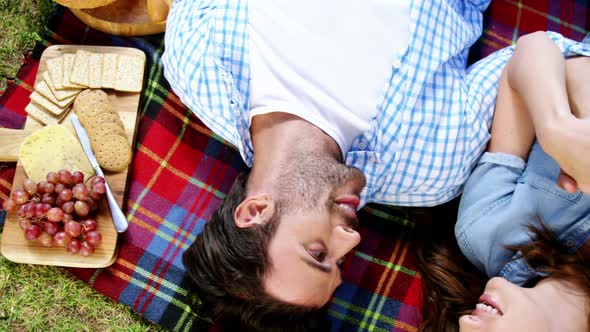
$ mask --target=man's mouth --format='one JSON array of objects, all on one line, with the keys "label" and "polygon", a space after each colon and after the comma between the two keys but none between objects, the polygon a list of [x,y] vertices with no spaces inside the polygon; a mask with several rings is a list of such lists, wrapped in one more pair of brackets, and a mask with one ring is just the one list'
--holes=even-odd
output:
[{"label": "man's mouth", "polygon": [[347,222],[349,227],[356,228],[358,223],[358,219],[356,213],[357,208],[360,204],[360,198],[354,195],[344,195],[336,198],[335,202],[342,212],[346,217]]},{"label": "man's mouth", "polygon": [[502,316],[503,313],[493,298],[487,294],[483,294],[479,299],[479,303],[476,304],[476,308],[472,313],[472,315],[479,315],[483,314],[495,316]]}]

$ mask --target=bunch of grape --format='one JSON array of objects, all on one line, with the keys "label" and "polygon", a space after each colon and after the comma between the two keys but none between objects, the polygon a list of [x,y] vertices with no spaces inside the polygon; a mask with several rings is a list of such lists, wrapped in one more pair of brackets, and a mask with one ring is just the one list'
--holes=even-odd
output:
[{"label": "bunch of grape", "polygon": [[89,256],[93,254],[97,245],[102,241],[102,235],[97,230],[97,222],[91,217],[93,212],[97,210],[97,203],[106,192],[105,179],[96,175],[84,183],[84,174],[79,171],[71,172],[67,170],[61,170],[57,172],[49,172],[46,177],[46,181],[36,183],[30,179],[24,179],[23,188],[14,190],[9,198],[4,201],[2,207],[8,212],[16,212],[19,219],[19,226],[24,232],[25,238],[30,241],[37,241],[42,245],[47,247],[56,246],[65,246],[67,251],[71,254],[79,254],[83,256]]}]

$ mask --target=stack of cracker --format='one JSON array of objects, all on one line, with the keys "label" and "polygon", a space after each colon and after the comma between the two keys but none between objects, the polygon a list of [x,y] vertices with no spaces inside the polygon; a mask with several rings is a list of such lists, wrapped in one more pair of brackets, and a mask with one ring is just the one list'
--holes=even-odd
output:
[{"label": "stack of cracker", "polygon": [[81,91],[88,88],[101,88],[127,92],[138,92],[142,90],[144,62],[140,57],[108,53],[95,53],[79,49],[75,54],[67,54],[47,60],[47,71],[42,74],[43,79],[36,84],[33,92],[30,97],[31,101],[25,109],[31,117],[45,125],[61,122],[67,114],[70,105]]},{"label": "stack of cracker", "polygon": [[120,171],[125,169],[130,163],[132,154],[123,123],[118,114],[113,108],[110,103],[107,95],[103,90],[87,89],[80,93],[75,99],[73,108],[81,123],[85,128],[88,134],[92,148],[101,167],[106,170],[111,171]]}]

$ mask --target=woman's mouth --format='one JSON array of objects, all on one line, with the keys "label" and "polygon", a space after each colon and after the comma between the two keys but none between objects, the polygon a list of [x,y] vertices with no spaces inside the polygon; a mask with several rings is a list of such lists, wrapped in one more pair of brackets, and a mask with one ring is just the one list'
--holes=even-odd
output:
[{"label": "woman's mouth", "polygon": [[496,316],[502,316],[503,314],[500,308],[496,302],[491,296],[487,294],[483,294],[479,299],[479,303],[476,304],[476,308],[472,313],[472,315],[479,315],[484,314]]}]

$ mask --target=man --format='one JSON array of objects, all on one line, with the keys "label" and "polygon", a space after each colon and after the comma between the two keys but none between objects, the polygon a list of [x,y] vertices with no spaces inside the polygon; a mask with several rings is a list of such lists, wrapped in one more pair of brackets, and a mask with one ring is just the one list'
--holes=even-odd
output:
[{"label": "man", "polygon": [[224,326],[252,330],[287,327],[305,330],[324,328],[311,318],[328,302],[335,288],[341,283],[339,267],[346,254],[360,242],[355,211],[367,202],[412,206],[430,206],[443,203],[459,195],[461,187],[487,143],[499,78],[512,50],[501,51],[466,70],[467,51],[481,34],[482,14],[490,1],[353,1],[219,0],[199,1],[177,0],[169,15],[163,60],[166,78],[180,98],[210,129],[237,147],[251,171],[239,177],[224,202],[184,256],[184,264],[215,319]]}]

